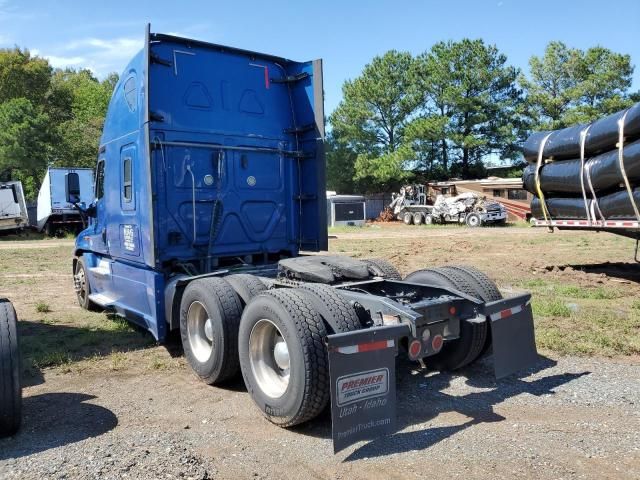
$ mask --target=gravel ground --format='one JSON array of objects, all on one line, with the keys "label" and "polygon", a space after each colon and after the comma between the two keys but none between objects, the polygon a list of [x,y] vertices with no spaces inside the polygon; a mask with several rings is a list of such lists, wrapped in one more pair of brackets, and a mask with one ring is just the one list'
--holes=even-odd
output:
[{"label": "gravel ground", "polygon": [[554,360],[544,357],[536,368],[522,376],[493,381],[489,361],[482,362],[457,375],[415,370],[403,361],[398,367],[398,414],[401,430],[393,436],[367,443],[363,442],[333,456],[330,435],[330,418],[326,414],[307,425],[288,430],[279,429],[264,420],[239,382],[224,389],[206,386],[181,367],[157,372],[64,373],[59,369],[45,370],[43,382],[25,389],[24,428],[15,438],[0,440],[0,478],[198,478],[418,478],[447,476],[469,478],[640,478],[640,359],[611,360],[564,357]]}]

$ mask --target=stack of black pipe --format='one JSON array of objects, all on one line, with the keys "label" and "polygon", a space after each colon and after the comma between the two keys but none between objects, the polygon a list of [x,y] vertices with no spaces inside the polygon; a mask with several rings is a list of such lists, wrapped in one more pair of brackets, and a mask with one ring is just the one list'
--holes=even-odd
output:
[{"label": "stack of black pipe", "polygon": [[[640,102],[627,109],[613,114],[589,124],[575,126],[549,132],[536,132],[527,139],[524,146],[524,155],[529,164],[525,169],[523,179],[525,189],[534,195],[531,205],[532,215],[538,219],[544,219],[542,204],[536,184],[536,173],[540,149],[545,138],[539,175],[540,186],[548,214],[552,219],[635,220],[636,216],[632,201],[625,184],[619,160],[619,123],[623,123],[623,166],[633,194],[633,200],[640,210]],[[586,130],[584,141],[584,168],[581,154],[581,133]],[[581,175],[584,181],[584,195],[581,179]]]}]

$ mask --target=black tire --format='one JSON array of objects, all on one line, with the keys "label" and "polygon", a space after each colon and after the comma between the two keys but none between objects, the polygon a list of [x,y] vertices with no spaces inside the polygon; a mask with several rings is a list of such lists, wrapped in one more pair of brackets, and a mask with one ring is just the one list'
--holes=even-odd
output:
[{"label": "black tire", "polygon": [[[474,267],[463,265],[454,266],[443,267],[447,269],[453,269],[463,274],[467,275],[469,282],[473,284],[477,293],[476,297],[486,302],[501,300],[503,297],[496,284],[484,273]],[[489,350],[492,344],[491,329],[487,327],[487,331],[485,343],[479,357]]]},{"label": "black tire", "polygon": [[[481,354],[486,343],[488,327],[486,323],[472,323],[460,321],[460,337],[456,340],[446,342],[440,352],[424,360],[439,369],[454,370],[460,369],[476,360]],[[412,282],[452,288],[473,297],[478,296],[473,284],[467,276],[452,269],[435,268],[417,271],[408,275],[404,280]]]},{"label": "black tire", "polygon": [[91,288],[87,273],[87,269],[85,261],[83,257],[79,257],[75,265],[74,280],[78,302],[81,307],[82,308],[89,311],[94,311],[101,310],[99,306],[90,300]]},{"label": "black tire", "polygon": [[430,225],[434,223],[434,219],[432,215],[427,214],[424,218],[424,222],[426,225]]},{"label": "black tire", "polygon": [[313,304],[316,310],[325,321],[325,325],[331,333],[340,333],[353,331],[361,329],[361,324],[358,316],[353,306],[334,288],[328,285],[309,283],[303,283],[298,286]]},{"label": "black tire", "polygon": [[17,327],[17,317],[12,304],[7,299],[0,299],[0,437],[12,435],[18,431],[21,423],[22,398],[21,381],[21,367]]},{"label": "black tire", "polygon": [[57,227],[50,222],[46,222],[44,229],[45,234],[49,237],[55,237],[57,233]]},{"label": "black tire", "polygon": [[263,291],[267,289],[267,288],[258,277],[248,274],[234,274],[223,277],[233,288],[236,293],[240,298],[243,304],[243,306],[249,303],[251,299]]},{"label": "black tire", "polygon": [[476,293],[474,296],[486,302],[496,301],[502,299],[503,297],[497,286],[486,274],[472,266],[460,265],[442,267],[442,270],[453,271],[466,275],[468,280],[473,286]]},{"label": "black tire", "polygon": [[413,223],[416,225],[421,225],[423,222],[424,217],[422,213],[418,212],[417,212],[413,214]]},{"label": "black tire", "polygon": [[404,224],[409,225],[411,225],[413,222],[413,214],[410,212],[405,212],[403,215],[403,220]]},{"label": "black tire", "polygon": [[383,278],[391,280],[401,280],[402,276],[395,266],[386,260],[378,258],[371,259],[363,259],[362,261],[368,265],[370,273],[375,276],[383,277]]},{"label": "black tire", "polygon": [[[192,369],[201,380],[210,385],[222,383],[236,376],[239,370],[238,345],[238,332],[242,308],[240,300],[231,285],[222,278],[210,277],[195,280],[188,284],[182,296],[180,311],[180,333],[185,356]],[[204,307],[204,315],[210,320],[211,338],[206,335],[202,319],[197,313],[202,313]],[[189,321],[189,313],[192,308],[192,321]],[[207,344],[211,346],[207,357]]]},{"label": "black tire", "polygon": [[482,221],[481,216],[477,213],[474,212],[467,214],[464,220],[464,221],[468,227],[473,227],[471,228],[479,227],[482,225]]},{"label": "black tire", "polygon": [[[327,334],[322,318],[306,295],[292,289],[278,289],[265,292],[255,297],[246,307],[241,320],[239,335],[239,351],[241,368],[246,387],[252,398],[270,422],[283,427],[288,427],[303,423],[317,416],[326,406],[329,400],[329,369],[327,352],[324,341]],[[289,358],[288,380],[284,391],[279,395],[269,395],[262,387],[251,361],[250,351],[255,349],[250,347],[250,340],[255,326],[259,324],[264,325],[275,326],[288,346]],[[260,363],[268,366],[275,372],[279,368],[273,361]]]}]

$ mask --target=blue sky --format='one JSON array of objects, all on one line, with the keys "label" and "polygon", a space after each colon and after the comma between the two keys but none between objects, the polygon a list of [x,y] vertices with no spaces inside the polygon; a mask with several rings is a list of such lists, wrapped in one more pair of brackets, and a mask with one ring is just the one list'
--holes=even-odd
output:
[{"label": "blue sky", "polygon": [[[512,64],[526,70],[529,56],[542,54],[545,46],[551,40],[561,40],[573,47],[582,48],[599,45],[630,55],[635,66],[640,62],[640,2],[636,0],[599,1],[579,1],[453,0],[335,1],[331,0],[309,1],[218,1],[118,0],[90,1],[0,0],[0,47],[22,46],[48,58],[54,66],[89,67],[101,78],[111,71],[120,72],[142,45],[145,24],[151,21],[152,31],[177,34],[202,40],[270,53],[298,60],[306,60],[320,57],[324,59],[326,112],[330,113],[340,101],[343,80],[356,77],[372,57],[389,49],[407,50],[417,55],[438,41],[466,37],[483,39],[498,46]],[[640,89],[640,65],[634,73],[634,90]]]}]

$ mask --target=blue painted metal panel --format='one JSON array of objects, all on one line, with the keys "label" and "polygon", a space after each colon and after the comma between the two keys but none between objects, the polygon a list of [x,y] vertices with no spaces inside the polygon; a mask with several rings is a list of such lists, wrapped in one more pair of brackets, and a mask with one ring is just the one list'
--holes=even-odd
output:
[{"label": "blue painted metal panel", "polygon": [[326,248],[322,91],[321,62],[297,63],[286,59],[147,32],[146,48],[131,60],[113,91],[105,124],[99,157],[104,163],[104,195],[95,201],[97,216],[78,238],[75,249],[91,253],[86,257],[94,266],[109,261],[110,280],[89,275],[93,290],[115,299],[116,310],[146,326],[159,340],[165,336],[163,288],[179,262],[189,262],[203,274],[219,262],[247,255],[266,259],[268,254],[296,255],[300,249],[316,250]]}]

